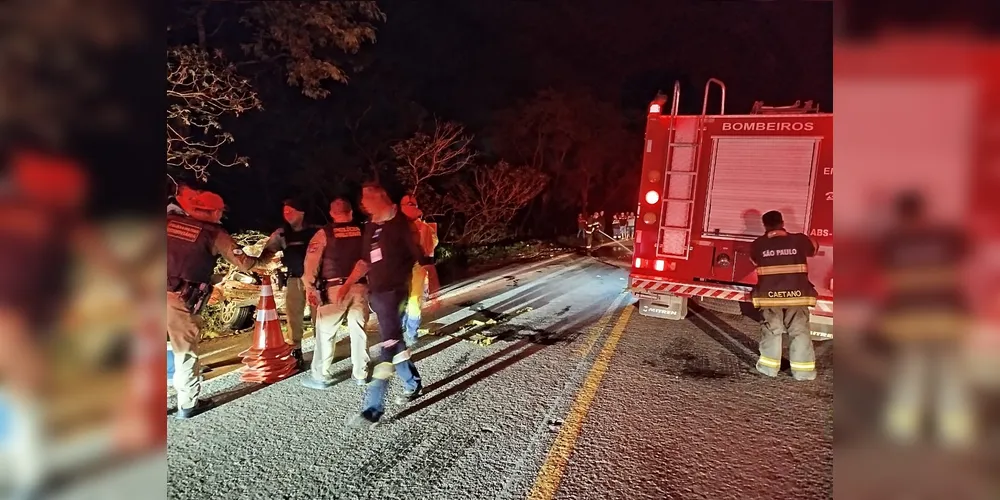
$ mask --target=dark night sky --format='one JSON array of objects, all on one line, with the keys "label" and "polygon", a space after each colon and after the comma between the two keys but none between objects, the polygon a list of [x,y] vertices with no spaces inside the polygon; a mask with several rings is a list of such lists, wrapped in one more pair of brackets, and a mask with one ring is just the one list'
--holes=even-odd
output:
[{"label": "dark night sky", "polygon": [[[234,227],[272,226],[280,222],[280,198],[292,194],[283,179],[293,175],[299,164],[320,155],[334,168],[341,168],[340,153],[351,149],[344,126],[345,116],[355,114],[376,96],[397,106],[409,99],[442,118],[463,122],[482,137],[495,113],[546,87],[562,90],[581,87],[631,113],[640,114],[659,88],[669,92],[675,80],[682,80],[682,112],[700,113],[704,80],[713,76],[727,83],[727,113],[747,113],[755,99],[778,105],[814,98],[826,112],[832,110],[832,2],[752,2],[633,0],[614,2],[603,0],[551,1],[507,0],[385,0],[378,2],[388,18],[379,28],[377,44],[363,48],[363,56],[371,61],[362,73],[353,75],[349,85],[336,87],[330,98],[313,101],[282,85],[262,94],[266,110],[242,118],[234,130],[239,151],[251,157],[251,168],[216,174],[213,180],[232,208],[227,225]],[[368,127],[388,130],[395,118],[391,109],[375,114]],[[268,199],[248,199],[239,192],[269,186]],[[717,101],[710,101],[710,110],[717,109]]]}]

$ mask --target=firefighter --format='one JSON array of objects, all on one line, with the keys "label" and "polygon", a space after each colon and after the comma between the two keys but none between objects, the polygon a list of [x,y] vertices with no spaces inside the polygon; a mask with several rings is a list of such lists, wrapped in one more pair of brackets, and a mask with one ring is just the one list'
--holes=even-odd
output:
[{"label": "firefighter", "polygon": [[[413,347],[417,342],[422,310],[427,284],[427,274],[419,262],[414,264],[412,272],[412,280],[405,313],[404,329],[404,339],[407,347]],[[407,195],[401,200],[400,205],[402,212],[412,223],[415,237],[419,243],[425,257],[433,259],[438,240],[436,224],[430,224],[422,220],[423,213],[418,206],[415,196]]]},{"label": "firefighter", "polygon": [[616,240],[620,239],[621,235],[620,233],[622,228],[622,220],[620,214],[616,213],[612,215],[612,234],[614,239]]},{"label": "firefighter", "polygon": [[763,318],[761,339],[759,344],[760,354],[756,367],[762,374],[773,377],[778,374],[782,353],[782,335],[787,331],[789,338],[789,356],[792,374],[796,380],[812,380],[816,378],[815,357],[809,327],[809,307],[816,304],[817,292],[808,279],[807,258],[815,255],[816,247],[805,234],[786,232],[781,212],[770,211],[761,216],[766,233],[758,238],[751,244],[751,259],[757,267],[758,283],[753,292],[753,304],[761,309]]},{"label": "firefighter", "polygon": [[975,443],[976,434],[975,410],[966,369],[962,366],[961,347],[971,325],[969,299],[962,273],[970,252],[970,244],[962,228],[932,222],[927,215],[924,200],[919,193],[905,192],[896,201],[896,225],[883,235],[879,246],[884,294],[876,326],[882,337],[895,352],[894,370],[883,418],[886,431],[890,437],[905,443],[915,440],[922,428],[925,415],[934,415],[937,438],[946,446],[965,447]]},{"label": "firefighter", "polygon": [[[368,339],[364,328],[369,318],[368,289],[365,280],[357,280],[349,284],[345,283],[355,265],[362,257],[362,226],[356,223],[351,203],[346,198],[335,198],[330,205],[330,212],[333,222],[314,234],[309,243],[304,263],[303,279],[310,305],[312,309],[316,335],[316,345],[313,357],[310,376],[303,379],[302,384],[315,389],[330,389],[334,383],[333,365],[337,335],[342,324],[346,320],[351,346],[352,376],[357,385],[365,385],[368,375]],[[334,300],[334,296],[340,296],[340,300]]]},{"label": "firefighter", "polygon": [[598,219],[599,219],[599,215],[596,211],[588,220],[585,227],[586,239],[586,249],[589,255],[591,251],[593,245],[594,235],[599,226]]},{"label": "firefighter", "polygon": [[288,199],[283,204],[283,217],[286,223],[272,233],[261,254],[260,261],[267,262],[278,251],[282,252],[282,264],[287,268],[287,279],[285,285],[285,299],[288,330],[294,347],[292,352],[299,370],[304,370],[302,347],[304,312],[306,302],[305,289],[302,279],[307,245],[318,228],[304,224],[305,208],[300,201]]},{"label": "firefighter", "polygon": [[577,220],[578,228],[577,238],[583,240],[587,227],[587,217],[586,213],[581,212],[578,216]]},{"label": "firefighter", "polygon": [[210,283],[217,256],[220,256],[244,272],[249,272],[260,264],[259,259],[245,255],[219,223],[225,206],[222,198],[216,194],[184,187],[178,194],[177,201],[184,214],[175,213],[167,215],[167,330],[173,353],[175,370],[173,380],[178,400],[176,417],[180,419],[190,418],[211,408],[212,403],[198,399],[201,389],[199,356],[197,351],[201,336],[201,319],[199,315],[212,290]]},{"label": "firefighter", "polygon": [[[363,276],[368,276],[371,292],[371,302],[378,319],[380,338],[378,363],[373,370],[372,379],[366,389],[362,411],[349,422],[351,427],[366,427],[378,422],[384,412],[384,400],[389,380],[395,371],[403,383],[404,393],[396,399],[396,404],[405,404],[418,398],[422,392],[422,381],[414,363],[410,359],[410,351],[404,344],[401,312],[408,297],[414,263],[419,263],[428,274],[429,292],[432,296],[438,292],[438,281],[432,258],[428,257],[415,238],[411,223],[379,184],[369,183],[363,187],[362,207],[372,217],[364,230],[363,257],[356,265],[348,280],[348,285],[355,283]],[[343,288],[337,292],[334,302],[341,302],[347,295]]]}]

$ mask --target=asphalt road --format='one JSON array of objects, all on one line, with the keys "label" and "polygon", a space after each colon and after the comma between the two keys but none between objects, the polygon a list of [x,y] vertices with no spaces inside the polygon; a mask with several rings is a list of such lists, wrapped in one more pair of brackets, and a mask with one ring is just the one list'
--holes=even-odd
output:
[{"label": "asphalt road", "polygon": [[[555,261],[503,270],[462,285],[446,295],[446,306],[426,320],[439,335],[423,337],[413,356],[425,381],[425,396],[403,408],[389,402],[383,423],[370,430],[350,431],[343,423],[359,410],[362,390],[348,381],[325,393],[300,387],[299,376],[269,386],[241,385],[236,372],[215,368],[217,374],[205,384],[205,393],[224,404],[189,421],[169,420],[169,498],[353,499],[624,498],[831,498],[833,490],[832,344],[817,344],[821,374],[815,382],[797,383],[785,372],[777,380],[757,376],[752,367],[757,330],[749,320],[693,308],[687,320],[674,322],[640,316],[626,288],[627,271],[594,259],[571,255]],[[349,375],[349,360],[342,359],[336,364],[345,380]],[[448,334],[491,340],[489,345],[459,339]],[[394,382],[389,398],[401,390]]]}]

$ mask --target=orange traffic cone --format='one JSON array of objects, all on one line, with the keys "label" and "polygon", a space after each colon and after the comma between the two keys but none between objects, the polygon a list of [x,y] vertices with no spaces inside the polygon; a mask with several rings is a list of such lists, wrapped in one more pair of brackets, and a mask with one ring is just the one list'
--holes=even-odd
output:
[{"label": "orange traffic cone", "polygon": [[271,283],[270,276],[264,276],[261,291],[260,300],[256,312],[257,316],[254,333],[254,343],[251,348],[239,354],[242,358],[245,366],[241,375],[241,380],[245,382],[273,383],[288,377],[296,373],[296,359],[292,356],[291,347],[284,340],[278,319]]}]

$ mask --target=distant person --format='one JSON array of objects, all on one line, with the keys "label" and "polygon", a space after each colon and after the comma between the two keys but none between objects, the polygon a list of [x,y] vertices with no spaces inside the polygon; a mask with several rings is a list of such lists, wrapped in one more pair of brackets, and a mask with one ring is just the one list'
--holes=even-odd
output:
[{"label": "distant person", "polygon": [[[404,339],[408,348],[416,345],[428,283],[428,276],[420,262],[416,262],[412,270],[412,280],[405,313],[404,329]],[[401,200],[400,205],[401,210],[412,223],[414,235],[427,258],[433,259],[438,242],[437,225],[425,222],[422,218],[423,213],[418,206],[416,196],[408,195]]]},{"label": "distant person", "polygon": [[589,255],[593,245],[595,231],[596,232],[600,226],[598,221],[600,216],[598,212],[594,212],[590,217],[587,222],[585,233],[585,241],[586,245],[585,247]]},{"label": "distant person", "polygon": [[759,343],[760,354],[756,367],[759,372],[770,377],[778,376],[782,354],[782,336],[787,332],[789,339],[789,357],[793,378],[804,381],[816,379],[815,356],[810,333],[809,306],[816,306],[817,292],[808,277],[807,258],[815,255],[816,247],[806,234],[786,232],[781,212],[769,210],[761,219],[766,232],[751,243],[751,260],[756,266],[758,281],[752,292],[753,305],[761,309],[763,318],[761,339]]},{"label": "distant person", "polygon": [[333,303],[339,303],[346,297],[347,289],[363,277],[368,277],[372,307],[378,318],[380,338],[378,362],[373,371],[372,380],[367,387],[361,412],[348,423],[353,427],[365,427],[377,423],[384,413],[384,402],[389,380],[395,371],[402,381],[404,392],[395,402],[403,405],[420,397],[423,385],[415,364],[410,359],[410,352],[404,343],[402,319],[405,304],[409,296],[414,263],[419,263],[428,274],[429,294],[434,295],[438,290],[438,281],[432,258],[428,257],[415,238],[412,225],[400,208],[391,201],[384,188],[376,183],[368,183],[363,188],[361,205],[372,218],[366,225],[363,238],[363,257],[357,263],[346,284],[337,293]]},{"label": "distant person", "polygon": [[634,240],[635,236],[636,214],[633,212],[629,212],[627,216],[627,221],[626,238]]},{"label": "distant person", "polygon": [[615,240],[619,240],[621,236],[620,232],[622,227],[620,215],[616,213],[612,215],[612,235]]},{"label": "distant person", "polygon": [[[303,269],[303,281],[309,303],[312,309],[316,343],[309,376],[302,379],[301,384],[310,388],[323,390],[332,388],[335,384],[335,375],[333,371],[335,344],[342,324],[346,321],[351,347],[352,376],[356,384],[365,385],[368,375],[368,342],[365,326],[369,318],[368,288],[363,280],[346,286],[346,281],[358,260],[362,259],[362,226],[355,221],[351,202],[339,196],[330,203],[331,222],[316,232],[309,242]],[[343,290],[343,300],[333,300]]]},{"label": "distant person", "polygon": [[317,231],[316,227],[305,224],[305,206],[301,201],[288,199],[283,204],[283,216],[285,224],[271,234],[260,256],[261,262],[267,262],[278,251],[282,252],[282,263],[287,269],[287,279],[285,285],[285,305],[289,336],[293,346],[292,352],[299,370],[305,369],[302,351],[303,328],[306,299],[305,287],[302,280],[306,251],[309,241]]},{"label": "distant person", "polygon": [[578,229],[577,238],[582,240],[584,238],[587,227],[587,217],[586,213],[581,212],[577,218]]}]

